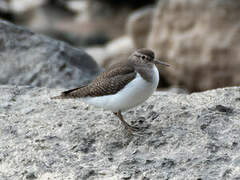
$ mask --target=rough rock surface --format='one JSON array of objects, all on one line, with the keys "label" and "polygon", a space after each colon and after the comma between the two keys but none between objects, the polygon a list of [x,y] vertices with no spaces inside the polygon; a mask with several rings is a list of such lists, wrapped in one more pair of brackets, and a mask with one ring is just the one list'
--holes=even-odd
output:
[{"label": "rough rock surface", "polygon": [[197,179],[240,179],[240,157],[239,153],[240,145],[240,87],[220,89],[187,95],[164,92],[157,92],[145,103],[139,107],[124,113],[126,120],[145,129],[145,135],[131,135],[121,126],[116,118],[112,113],[88,106],[77,100],[50,100],[49,97],[59,94],[60,90],[27,87],[1,86],[0,107],[0,179],[14,180],[19,179],[94,179],[177,179],[184,179],[188,180]]},{"label": "rough rock surface", "polygon": [[0,84],[30,85],[36,86],[59,87],[75,87],[88,81],[93,79],[99,73],[100,69],[94,60],[86,53],[80,49],[74,48],[62,42],[51,39],[34,33],[27,30],[4,21],[0,21]]},{"label": "rough rock surface", "polygon": [[184,86],[191,91],[199,91],[221,87],[231,86],[240,84],[240,73],[239,69],[240,65],[240,50],[240,20],[240,1],[236,0],[193,0],[172,0],[164,1],[159,1],[159,3],[154,17],[152,31],[150,34],[148,46],[156,52],[158,57],[167,60],[173,65],[174,69],[168,69],[163,73],[168,80],[173,84]]}]

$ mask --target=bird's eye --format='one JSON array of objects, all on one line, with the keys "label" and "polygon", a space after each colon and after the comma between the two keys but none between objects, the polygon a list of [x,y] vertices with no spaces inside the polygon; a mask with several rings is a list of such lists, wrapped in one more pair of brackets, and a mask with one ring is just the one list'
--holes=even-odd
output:
[{"label": "bird's eye", "polygon": [[146,56],[142,56],[143,61],[145,58],[146,60]]}]

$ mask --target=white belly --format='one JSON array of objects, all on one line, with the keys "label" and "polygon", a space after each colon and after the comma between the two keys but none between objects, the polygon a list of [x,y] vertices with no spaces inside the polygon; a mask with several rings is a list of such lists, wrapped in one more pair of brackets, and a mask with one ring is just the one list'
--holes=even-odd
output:
[{"label": "white belly", "polygon": [[153,66],[154,78],[154,79],[152,83],[148,82],[145,80],[137,73],[136,78],[133,80],[117,93],[112,95],[108,95],[99,97],[92,97],[82,98],[83,101],[87,103],[104,109],[113,111],[114,112],[118,112],[119,110],[124,111],[134,107],[142,103],[148,99],[153,93],[156,89],[158,85],[159,80],[159,76],[158,71],[155,65]]}]

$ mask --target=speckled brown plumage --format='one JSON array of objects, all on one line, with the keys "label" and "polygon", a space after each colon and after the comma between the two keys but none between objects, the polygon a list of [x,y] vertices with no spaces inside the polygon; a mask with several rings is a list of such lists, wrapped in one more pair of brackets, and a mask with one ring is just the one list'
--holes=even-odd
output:
[{"label": "speckled brown plumage", "polygon": [[90,84],[73,89],[64,92],[59,96],[53,97],[53,99],[77,98],[86,97],[95,97],[99,96],[115,94],[116,93],[120,90],[127,84],[135,78],[136,74],[136,73],[134,69],[131,65],[130,63],[126,63],[122,64],[120,62],[120,64],[112,66],[111,68],[104,72],[100,75],[93,81]]}]

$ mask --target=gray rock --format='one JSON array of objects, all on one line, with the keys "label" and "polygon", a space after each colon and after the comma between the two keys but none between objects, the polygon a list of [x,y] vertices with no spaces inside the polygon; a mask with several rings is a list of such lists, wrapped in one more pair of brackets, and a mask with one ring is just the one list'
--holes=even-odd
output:
[{"label": "gray rock", "polygon": [[100,69],[94,60],[86,53],[83,50],[72,47],[62,42],[51,39],[34,33],[27,30],[4,21],[0,21],[0,84],[26,85],[54,87],[75,87],[93,79],[100,71]]},{"label": "gray rock", "polygon": [[240,143],[240,87],[220,89],[187,95],[167,92],[156,92],[146,103],[123,114],[129,123],[145,128],[144,135],[131,135],[124,130],[115,116],[110,112],[95,108],[87,105],[78,100],[50,100],[49,97],[59,94],[60,90],[23,86],[0,86],[0,175],[0,179],[102,179],[213,179],[239,179],[240,157],[239,153]]}]

